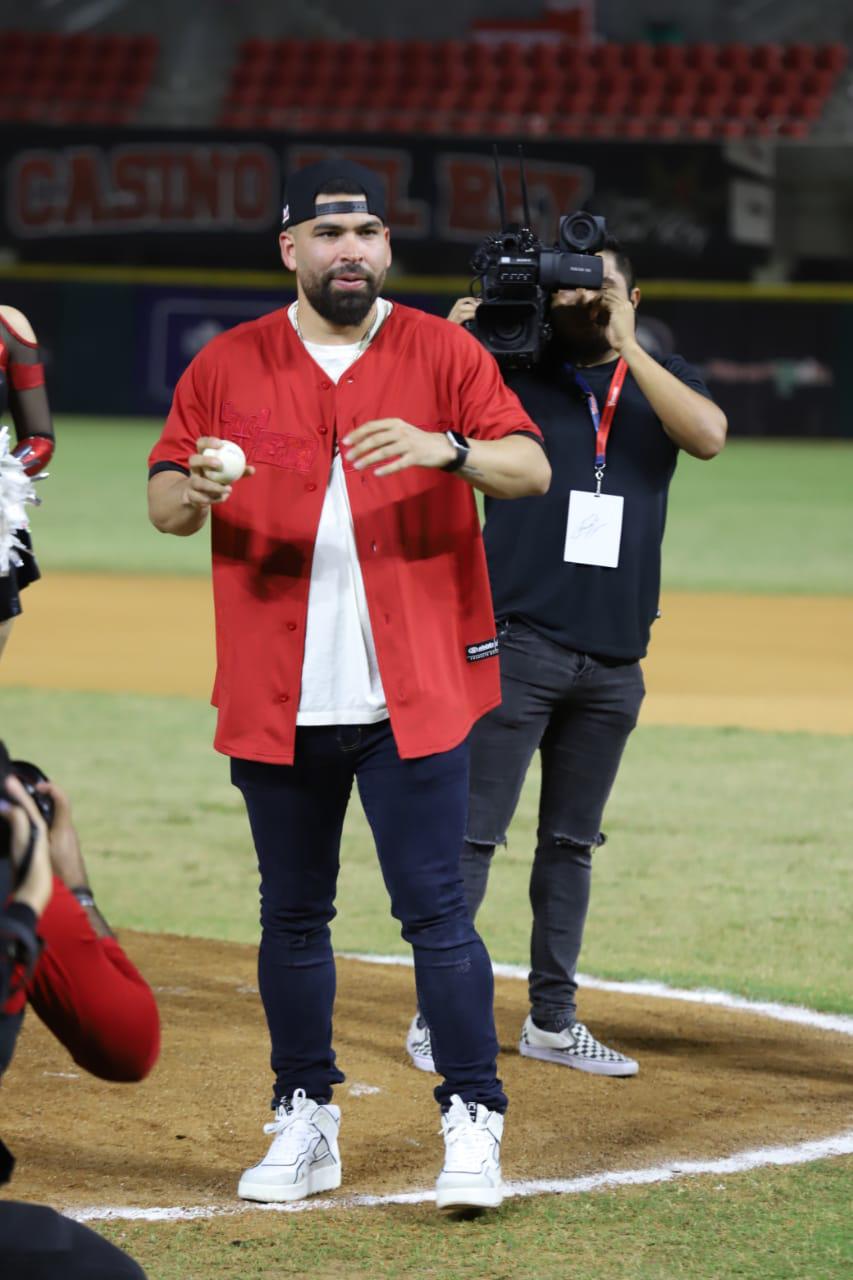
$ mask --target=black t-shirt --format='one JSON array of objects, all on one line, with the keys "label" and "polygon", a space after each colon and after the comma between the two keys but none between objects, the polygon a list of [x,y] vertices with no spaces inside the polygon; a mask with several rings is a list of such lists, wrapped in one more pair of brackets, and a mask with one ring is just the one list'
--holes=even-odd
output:
[{"label": "black t-shirt", "polygon": [[[509,500],[486,499],[484,536],[496,617],[517,616],[548,638],[568,648],[618,660],[630,660],[645,656],[659,597],[662,541],[665,525],[668,489],[679,453],[629,372],[611,425],[603,492],[624,497],[622,533],[618,568],[570,564],[563,559],[570,489],[594,491],[594,433],[588,407],[570,372],[559,364],[507,376],[508,382],[543,433],[553,474],[549,492],[543,496]],[[677,354],[660,362],[668,371],[691,388],[710,398],[709,392],[695,370]],[[581,371],[603,410],[616,361]]]}]

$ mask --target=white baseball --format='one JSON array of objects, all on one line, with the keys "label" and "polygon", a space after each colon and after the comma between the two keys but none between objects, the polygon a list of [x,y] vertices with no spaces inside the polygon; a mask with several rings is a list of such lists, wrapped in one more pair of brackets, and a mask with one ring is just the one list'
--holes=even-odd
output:
[{"label": "white baseball", "polygon": [[219,459],[221,463],[221,467],[206,469],[206,474],[212,479],[230,484],[239,479],[244,473],[246,466],[246,458],[243,450],[236,442],[225,440],[219,446],[204,448],[202,456]]}]

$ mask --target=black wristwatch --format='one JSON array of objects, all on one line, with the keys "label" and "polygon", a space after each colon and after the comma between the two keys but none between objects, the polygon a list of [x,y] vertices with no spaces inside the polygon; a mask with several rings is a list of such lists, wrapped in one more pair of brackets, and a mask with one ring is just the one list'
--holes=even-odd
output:
[{"label": "black wristwatch", "polygon": [[455,457],[440,469],[450,472],[456,471],[464,466],[470,452],[470,445],[461,433],[450,430],[445,432],[446,437],[456,451]]}]

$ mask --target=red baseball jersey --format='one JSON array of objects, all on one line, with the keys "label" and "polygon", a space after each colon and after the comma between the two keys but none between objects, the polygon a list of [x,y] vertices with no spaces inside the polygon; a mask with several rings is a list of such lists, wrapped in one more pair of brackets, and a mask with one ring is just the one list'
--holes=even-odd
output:
[{"label": "red baseball jersey", "polygon": [[[257,473],[236,483],[228,502],[212,507],[211,527],[217,663],[212,700],[219,713],[214,746],[227,755],[280,764],[293,763],[312,556],[336,441],[367,421],[397,416],[427,431],[456,430],[471,438],[494,439],[521,432],[540,440],[542,435],[504,384],[494,359],[461,326],[397,304],[369,348],[335,384],[306,352],[284,309],[232,329],[213,340],[195,358],[179,381],[163,434],[150,455],[151,474],[170,467],[186,469],[199,435],[238,441]],[[414,467],[382,478],[344,463],[356,541],[379,666],[396,743],[402,758],[447,751],[464,739],[473,723],[500,700],[497,642],[486,565],[473,491],[461,477],[438,470]]]}]

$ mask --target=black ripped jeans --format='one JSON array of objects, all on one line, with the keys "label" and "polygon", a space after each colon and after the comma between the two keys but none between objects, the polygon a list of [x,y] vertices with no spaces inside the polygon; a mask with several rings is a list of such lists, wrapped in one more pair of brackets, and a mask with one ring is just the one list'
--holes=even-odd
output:
[{"label": "black ripped jeans", "polygon": [[530,882],[533,917],[529,987],[532,1017],[542,1029],[559,1030],[576,1016],[576,970],[589,902],[593,850],[604,840],[599,827],[628,737],[635,726],[645,691],[640,663],[614,664],[556,645],[516,618],[499,626],[502,704],[478,722],[469,740],[471,749],[469,811],[461,865],[469,911],[474,919],[485,894],[494,846],[504,843],[534,751],[540,749],[542,778],[537,839]]}]

